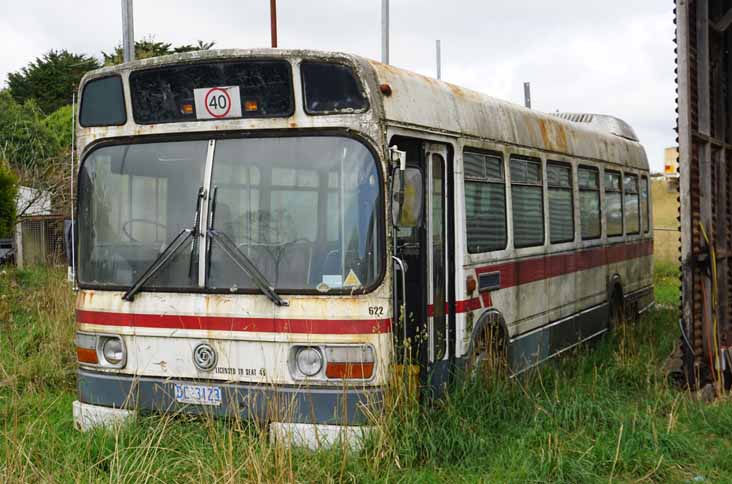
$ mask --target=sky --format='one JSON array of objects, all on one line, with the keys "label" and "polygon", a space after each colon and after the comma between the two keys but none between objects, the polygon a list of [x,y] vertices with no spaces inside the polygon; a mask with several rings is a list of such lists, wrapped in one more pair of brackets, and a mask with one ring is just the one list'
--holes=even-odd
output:
[{"label": "sky", "polygon": [[[390,64],[428,75],[435,76],[435,39],[442,40],[442,79],[508,101],[523,104],[523,82],[532,82],[532,108],[547,112],[561,111],[611,114],[625,120],[634,128],[647,151],[652,171],[663,170],[663,148],[675,145],[675,107],[673,3],[668,0],[456,0],[450,2],[431,0],[391,0]],[[64,49],[97,57],[121,43],[121,0],[26,0],[22,4],[6,2],[0,25],[0,86],[9,74],[51,49]],[[215,2],[180,0],[134,0],[135,37],[179,44],[194,44],[197,40],[214,41],[219,48],[269,47],[269,0],[219,0]],[[279,47],[344,51],[375,59],[381,59],[381,0],[278,0]]]}]

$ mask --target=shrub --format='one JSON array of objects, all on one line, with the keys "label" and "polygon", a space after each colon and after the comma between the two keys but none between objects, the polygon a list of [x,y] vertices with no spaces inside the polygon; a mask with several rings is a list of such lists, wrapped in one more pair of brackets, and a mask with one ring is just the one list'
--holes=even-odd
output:
[{"label": "shrub", "polygon": [[45,165],[47,159],[57,154],[60,149],[54,136],[49,128],[43,123],[44,117],[34,101],[30,100],[21,105],[17,103],[7,91],[0,91],[0,158],[5,160],[17,169]]},{"label": "shrub", "polygon": [[18,192],[18,180],[7,162],[0,160],[0,237],[9,237],[12,233],[15,222],[16,210],[16,200]]}]

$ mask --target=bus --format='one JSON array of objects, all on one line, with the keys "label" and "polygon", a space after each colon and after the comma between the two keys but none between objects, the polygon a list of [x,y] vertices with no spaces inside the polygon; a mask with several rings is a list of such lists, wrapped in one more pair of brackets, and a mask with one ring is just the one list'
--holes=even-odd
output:
[{"label": "bus", "polygon": [[272,435],[308,441],[356,436],[372,426],[396,367],[406,371],[424,393],[439,394],[453,379],[500,362],[513,377],[572,347],[599,336],[653,304],[651,207],[647,156],[631,127],[615,117],[589,114],[543,114],[447,83],[350,54],[297,50],[263,49],[194,52],[136,61],[87,73],[81,83],[77,128],[78,175],[75,233],[78,400],[73,403],[74,422],[80,430],[122,421],[137,413],[174,412],[235,416],[265,423]]}]

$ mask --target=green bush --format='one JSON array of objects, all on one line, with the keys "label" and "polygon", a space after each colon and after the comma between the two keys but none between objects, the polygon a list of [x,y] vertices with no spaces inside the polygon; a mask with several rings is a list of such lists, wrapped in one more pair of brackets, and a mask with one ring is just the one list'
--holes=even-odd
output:
[{"label": "green bush", "polygon": [[44,117],[34,100],[28,100],[22,105],[17,103],[7,91],[1,91],[0,96],[0,158],[5,160],[18,169],[40,165],[44,165],[48,159],[56,155],[60,150],[57,139],[49,128],[44,122]]},{"label": "green bush", "polygon": [[18,190],[18,182],[17,178],[9,166],[7,162],[0,160],[0,237],[9,237],[12,233],[15,222],[16,210],[16,201]]},{"label": "green bush", "polygon": [[58,109],[43,120],[43,124],[48,129],[56,144],[61,150],[66,150],[70,148],[72,141],[72,105],[67,105]]}]

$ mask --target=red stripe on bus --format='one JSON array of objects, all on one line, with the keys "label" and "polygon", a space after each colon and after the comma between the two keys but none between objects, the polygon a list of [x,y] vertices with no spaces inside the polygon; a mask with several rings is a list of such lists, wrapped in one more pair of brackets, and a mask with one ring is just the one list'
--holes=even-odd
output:
[{"label": "red stripe on bus", "polygon": [[476,297],[468,300],[456,301],[456,313],[461,313],[470,312],[481,308],[481,303],[480,299]]},{"label": "red stripe on bus", "polygon": [[495,272],[500,272],[500,288],[506,288],[543,280],[580,271],[650,255],[653,253],[653,241],[644,241],[639,243],[623,244],[607,247],[600,247],[571,253],[546,256],[476,268],[476,274]]},{"label": "red stripe on bus", "polygon": [[[457,314],[473,311],[481,308],[480,299],[476,298],[468,300],[456,301],[455,306]],[[434,305],[430,304],[427,308],[427,317],[434,317]],[[445,302],[445,313],[446,315],[450,313],[449,308],[449,304]]]},{"label": "red stripe on bus", "polygon": [[231,317],[175,315],[135,314],[80,310],[76,310],[77,323],[103,325],[171,329],[194,329],[224,331],[285,333],[323,334],[360,334],[387,333],[391,331],[391,319],[371,320],[326,320],[304,319],[242,318]]}]

